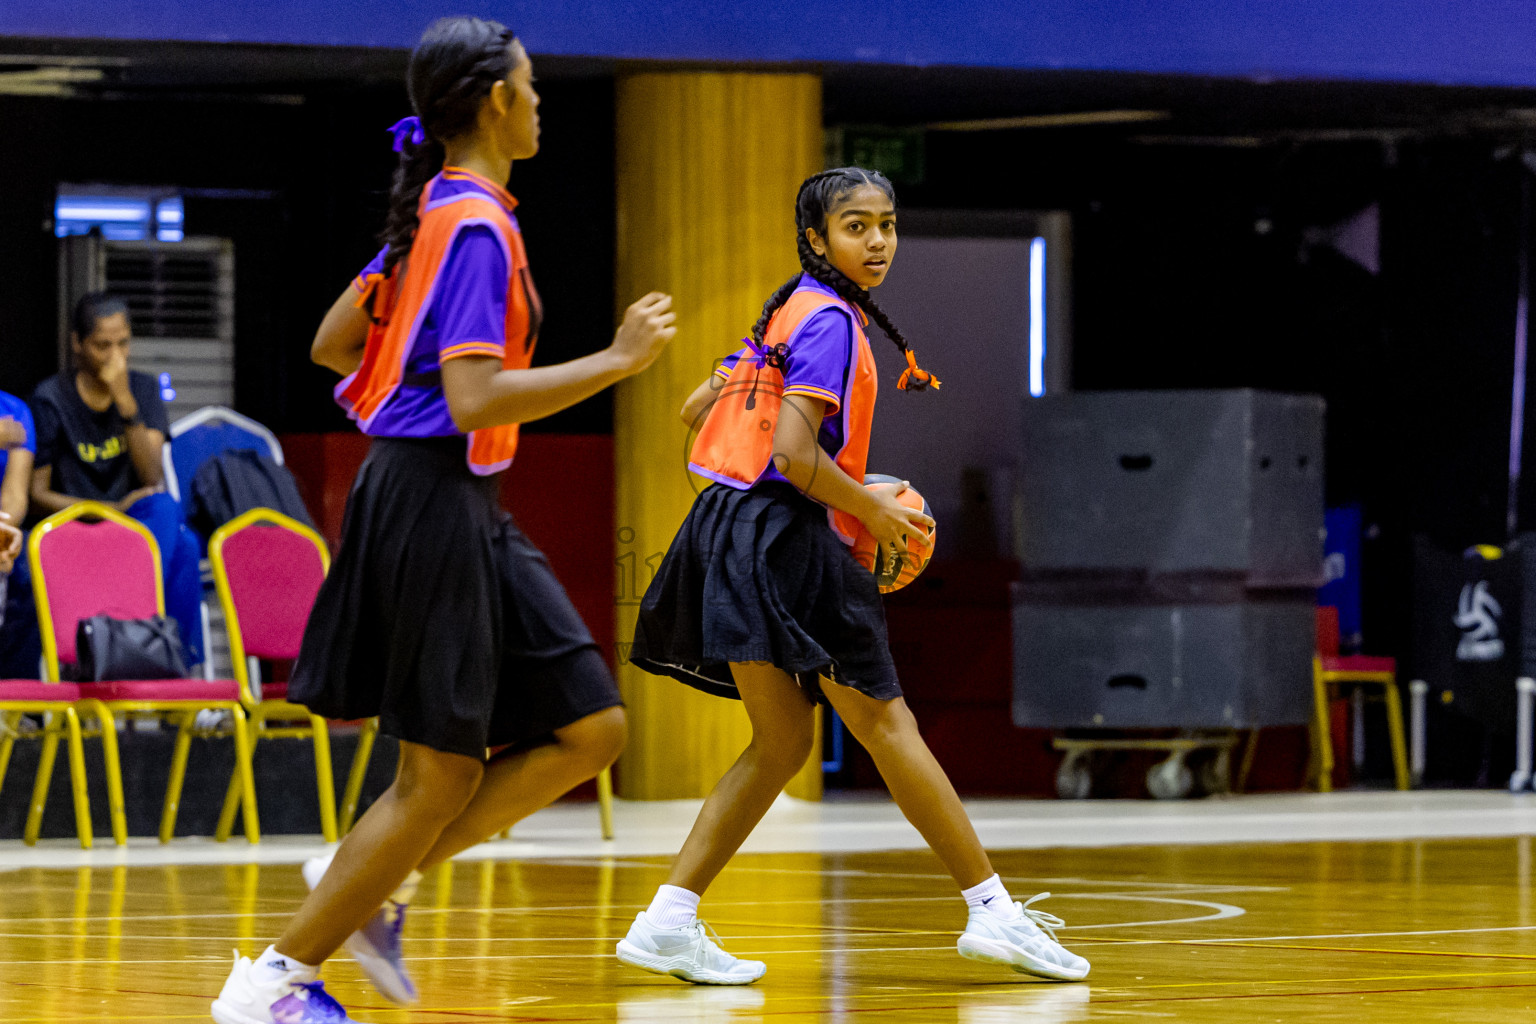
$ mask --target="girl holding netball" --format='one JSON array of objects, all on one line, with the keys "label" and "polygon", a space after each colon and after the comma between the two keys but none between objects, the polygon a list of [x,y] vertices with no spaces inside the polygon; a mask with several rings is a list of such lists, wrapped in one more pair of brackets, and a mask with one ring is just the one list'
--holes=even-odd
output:
[{"label": "girl holding netball", "polygon": [[[969,907],[969,920],[957,948],[962,955],[1055,980],[1081,980],[1090,965],[1054,941],[1060,919],[1014,902],[993,868],[950,782],[924,742],[902,696],[889,651],[878,583],[847,549],[861,524],[882,546],[905,551],[907,534],[933,521],[896,500],[903,487],[865,488],[863,482],[876,390],[875,366],[864,328],[872,318],[908,360],[898,388],[936,386],[868,292],[886,278],[897,247],[893,188],[882,175],[858,167],[815,174],[800,187],[795,210],[801,270],[766,301],[749,344],[718,370],[729,382],[705,381],[686,402],[682,416],[692,426],[704,418],[689,467],[716,482],[698,496],[643,600],[631,660],[641,668],[744,703],[752,728],[752,741],[710,794],[667,880],[616,948],[622,962],[702,984],[747,984],[764,975],[764,963],[734,958],[711,940],[697,914],[699,899],[812,752],[815,702],[828,702],[871,755],[899,807],[949,870]],[[742,414],[762,402],[754,375],[770,364],[782,374],[782,405],[775,425],[762,413]],[[773,427],[771,457],[755,432]]]},{"label": "girl holding netball", "polygon": [[495,22],[453,17],[433,24],[411,56],[407,82],[416,115],[395,126],[399,159],[382,252],[327,313],[313,345],[314,360],[345,375],[336,397],[374,440],[347,502],[342,544],[309,621],[288,697],[329,718],[379,717],[381,730],[401,741],[397,778],[350,832],[332,859],[304,865],[312,892],[276,943],[253,961],[239,957],[211,1013],[220,1024],[344,1024],[350,1019],[317,979],[318,969],[344,942],[386,998],[411,1004],[416,994],[399,955],[403,915],[421,871],[485,840],[611,764],[624,743],[625,717],[607,665],[547,563],[497,505],[498,474],[514,457],[518,424],[562,410],[649,366],[675,332],[670,297],[653,292],[631,306],[608,349],[559,365],[529,368],[542,317],[506,182],[514,161],[537,153],[539,122],[530,61],[511,32]]}]

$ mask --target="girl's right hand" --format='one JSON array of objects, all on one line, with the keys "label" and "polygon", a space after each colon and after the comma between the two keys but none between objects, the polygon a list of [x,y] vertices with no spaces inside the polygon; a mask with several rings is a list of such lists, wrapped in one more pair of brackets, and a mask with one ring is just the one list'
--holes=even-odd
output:
[{"label": "girl's right hand", "polygon": [[896,499],[911,485],[904,480],[901,484],[881,484],[868,489],[872,499],[871,508],[859,519],[889,558],[906,550],[908,536],[922,527],[925,533],[932,530],[935,520],[918,509],[911,509]]},{"label": "girl's right hand", "polygon": [[676,335],[676,314],[672,312],[672,296],[653,291],[630,305],[611,345],[611,351],[620,358],[630,374],[639,373],[655,361],[665,346]]},{"label": "girl's right hand", "polygon": [[23,446],[27,440],[27,432],[24,426],[15,418],[8,416],[0,417],[0,450]]},{"label": "girl's right hand", "polygon": [[22,546],[23,536],[21,530],[9,522],[10,516],[4,513],[0,513],[0,572],[9,573],[13,567],[15,559],[20,555]]}]

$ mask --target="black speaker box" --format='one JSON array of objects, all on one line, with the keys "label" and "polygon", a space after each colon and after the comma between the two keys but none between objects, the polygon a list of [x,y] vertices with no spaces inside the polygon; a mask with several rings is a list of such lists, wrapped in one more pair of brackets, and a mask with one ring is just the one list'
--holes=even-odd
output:
[{"label": "black speaker box", "polygon": [[1017,726],[1054,729],[1248,728],[1307,723],[1313,702],[1311,668],[1315,642],[1315,600],[1309,592],[1291,593],[1273,599],[1209,603],[1144,603],[1121,593],[1075,603],[1034,603],[1025,588],[1016,587],[1013,610],[1014,722]]},{"label": "black speaker box", "polygon": [[1323,399],[1245,390],[1082,392],[1025,400],[1015,550],[1025,569],[1049,571],[1138,571],[1150,574],[1203,572],[1240,575],[1250,587],[1315,587],[1321,583],[1323,512]]}]

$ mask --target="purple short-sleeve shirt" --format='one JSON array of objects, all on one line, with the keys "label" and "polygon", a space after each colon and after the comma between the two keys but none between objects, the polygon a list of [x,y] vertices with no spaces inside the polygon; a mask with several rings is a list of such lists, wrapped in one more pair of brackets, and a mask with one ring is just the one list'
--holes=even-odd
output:
[{"label": "purple short-sleeve shirt", "polygon": [[[827,403],[826,412],[818,433],[818,443],[829,455],[836,456],[846,442],[843,417],[839,415],[844,401],[854,354],[854,338],[849,314],[839,306],[826,306],[811,314],[800,326],[791,340],[788,357],[783,373],[785,395],[802,394]],[[715,372],[720,379],[727,379],[741,358],[751,356],[751,347],[744,347],[724,358]],[[819,282],[806,279],[797,290],[818,290],[832,297],[836,294]],[[787,482],[775,466],[770,465],[762,479]]]},{"label": "purple short-sleeve shirt", "polygon": [[[504,356],[509,269],[504,242],[489,225],[471,224],[460,230],[443,261],[425,318],[406,359],[401,386],[371,421],[368,433],[375,436],[426,437],[458,435],[443,393],[440,370],[446,360],[470,356]],[[352,283],[360,293],[365,292],[373,278],[381,274],[387,248],[380,251]],[[435,180],[434,200],[475,186],[469,182],[441,179]]]}]

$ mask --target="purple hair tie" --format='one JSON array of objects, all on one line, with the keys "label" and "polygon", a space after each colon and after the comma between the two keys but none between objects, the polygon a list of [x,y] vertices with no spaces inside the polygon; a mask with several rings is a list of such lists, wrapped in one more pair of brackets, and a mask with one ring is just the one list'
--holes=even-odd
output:
[{"label": "purple hair tie", "polygon": [[388,129],[393,135],[393,150],[398,153],[403,150],[407,140],[412,144],[418,146],[424,143],[426,136],[421,121],[417,116],[412,115],[401,119]]},{"label": "purple hair tie", "polygon": [[755,360],[760,368],[773,367],[782,371],[786,367],[788,359],[788,345],[782,342],[772,346],[765,344],[760,345],[750,336],[743,339],[755,354]]}]

